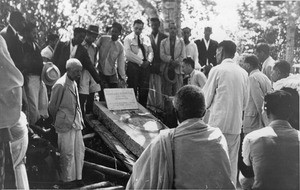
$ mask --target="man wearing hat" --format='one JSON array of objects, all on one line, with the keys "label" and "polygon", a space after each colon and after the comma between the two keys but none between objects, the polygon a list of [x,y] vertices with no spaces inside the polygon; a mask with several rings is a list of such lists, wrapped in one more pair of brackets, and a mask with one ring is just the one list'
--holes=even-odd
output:
[{"label": "man wearing hat", "polygon": [[212,33],[212,28],[210,27],[205,27],[204,30],[204,38],[200,40],[201,39],[196,40],[195,42],[197,46],[198,50],[199,62],[202,67],[206,65],[210,65],[211,63],[214,67],[217,63],[216,58],[216,50],[218,46],[218,42],[209,38]]},{"label": "man wearing hat", "polygon": [[[99,84],[100,82],[100,78],[97,71],[96,70],[94,65],[91,60],[87,50],[86,49],[82,44],[82,43],[86,36],[86,30],[83,28],[75,28],[74,31],[74,37],[70,41],[64,42],[59,42],[54,52],[53,58],[53,62],[59,69],[62,76],[66,71],[66,63],[69,58],[76,58],[81,62],[83,69],[84,69],[89,72],[93,79]],[[86,96],[81,94],[80,95],[80,100],[84,100]],[[80,82],[78,78],[78,83]]]},{"label": "man wearing hat", "polygon": [[[83,69],[79,85],[79,93],[81,97],[81,101],[80,99],[81,105],[82,113],[88,113],[92,111],[92,109],[94,98],[95,92],[99,92],[101,90],[100,85],[96,83],[89,72],[85,69]],[[97,60],[97,47],[95,43],[94,43],[98,35],[99,27],[95,25],[89,25],[87,29],[87,34],[85,39],[82,44],[86,49],[89,55],[91,61],[94,67],[96,68]],[[86,107],[85,105],[86,102]]]},{"label": "man wearing hat", "polygon": [[44,65],[42,72],[41,77],[47,88],[48,98],[50,98],[51,90],[51,88],[54,84],[60,77],[61,76],[58,67],[51,62],[46,62]]}]

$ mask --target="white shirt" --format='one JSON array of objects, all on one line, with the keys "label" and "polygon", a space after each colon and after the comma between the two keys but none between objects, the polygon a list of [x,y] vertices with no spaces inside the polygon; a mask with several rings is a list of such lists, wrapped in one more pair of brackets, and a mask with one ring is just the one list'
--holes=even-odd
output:
[{"label": "white shirt", "polygon": [[271,74],[275,61],[270,55],[264,62],[262,65],[262,71],[271,81]]},{"label": "white shirt", "polygon": [[198,51],[197,46],[194,42],[190,41],[189,44],[185,45],[186,55],[188,57],[190,57],[194,60],[195,64],[195,69],[199,69],[200,71],[201,67],[198,61]]},{"label": "white shirt", "polygon": [[248,76],[247,72],[238,65],[231,59],[224,59],[221,64],[214,67],[210,71],[208,79],[203,89],[205,97],[207,109],[211,110],[210,111],[208,125],[220,128],[223,133],[230,134],[240,134],[242,125],[242,113],[246,106],[247,101],[248,97],[247,87],[248,81]]},{"label": "white shirt", "polygon": [[203,87],[205,84],[207,80],[206,76],[200,71],[194,69],[190,75],[190,80],[188,80],[188,84],[193,85],[195,85],[201,88],[203,88]]}]

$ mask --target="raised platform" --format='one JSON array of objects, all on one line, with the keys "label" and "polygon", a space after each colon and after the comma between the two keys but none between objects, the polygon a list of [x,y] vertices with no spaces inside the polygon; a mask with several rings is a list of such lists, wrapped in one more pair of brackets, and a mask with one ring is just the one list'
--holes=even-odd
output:
[{"label": "raised platform", "polygon": [[108,110],[105,102],[95,102],[93,110],[95,115],[97,115],[98,119],[122,144],[136,156],[139,157],[143,151],[154,138],[158,135],[160,130],[167,128],[162,122],[152,115],[149,111],[139,104],[139,110],[134,110],[112,111]]}]

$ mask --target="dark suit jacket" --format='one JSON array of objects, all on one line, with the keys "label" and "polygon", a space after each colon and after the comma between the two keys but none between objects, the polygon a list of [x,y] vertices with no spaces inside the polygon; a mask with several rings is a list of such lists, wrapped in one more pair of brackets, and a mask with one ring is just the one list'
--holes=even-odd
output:
[{"label": "dark suit jacket", "polygon": [[198,50],[199,62],[201,66],[202,66],[206,65],[206,61],[208,58],[208,63],[212,63],[214,66],[217,65],[216,58],[216,50],[218,46],[218,42],[211,39],[210,38],[210,43],[207,51],[206,48],[205,44],[204,39],[200,39],[202,40],[196,40],[195,42],[197,46]]},{"label": "dark suit jacket", "polygon": [[167,35],[164,34],[160,32],[157,34],[158,36],[157,44],[155,44],[155,39],[152,34],[149,36],[151,41],[151,45],[153,50],[154,56],[150,70],[151,73],[159,74],[160,72],[160,66],[162,62],[161,58],[160,57],[160,44],[163,39],[167,38]]},{"label": "dark suit jacket", "polygon": [[11,57],[14,62],[15,66],[23,73],[23,72],[25,68],[23,61],[24,51],[23,53],[22,43],[19,39],[18,35],[13,32],[13,30],[10,25],[6,27],[0,32],[0,33],[3,37],[5,40]]},{"label": "dark suit jacket", "polygon": [[[67,61],[70,57],[70,41],[66,41],[68,42],[59,42],[56,47],[54,51],[53,60],[52,60],[54,64],[58,67],[62,76],[65,72],[66,74],[66,63]],[[100,78],[89,57],[87,50],[80,44],[81,45],[78,45],[74,58],[77,58],[81,63],[84,69],[86,69],[90,73],[94,80],[98,83],[100,83]]]},{"label": "dark suit jacket", "polygon": [[38,46],[34,41],[33,43],[35,44],[35,48],[33,47],[32,42],[25,42],[23,45],[24,55],[24,59],[23,61],[25,66],[24,73],[22,74],[27,75],[25,74],[31,75],[29,74],[34,75],[41,76],[42,71],[43,67],[43,61],[40,50]]}]

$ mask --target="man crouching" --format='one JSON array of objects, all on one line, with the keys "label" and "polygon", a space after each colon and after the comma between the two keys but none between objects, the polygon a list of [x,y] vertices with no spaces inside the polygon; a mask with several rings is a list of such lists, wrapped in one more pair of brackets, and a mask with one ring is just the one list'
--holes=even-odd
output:
[{"label": "man crouching", "polygon": [[72,58],[67,61],[66,66],[67,72],[59,79],[57,81],[52,88],[52,92],[49,105],[49,112],[53,118],[55,129],[58,135],[58,147],[60,154],[60,176],[63,183],[63,188],[70,188],[74,187],[83,186],[82,177],[82,172],[84,160],[84,152],[85,148],[84,144],[81,130],[83,129],[83,122],[82,115],[80,107],[77,85],[75,81],[79,79],[82,70],[82,66],[79,60],[74,58]]},{"label": "man crouching", "polygon": [[178,121],[181,123],[174,129],[161,130],[159,134],[144,151],[135,164],[133,168],[132,175],[127,185],[126,189],[215,189],[235,189],[230,177],[230,166],[226,140],[219,128],[210,127],[203,122],[202,118],[205,113],[205,101],[203,93],[198,86],[188,85],[181,88],[176,94],[173,102]]}]

